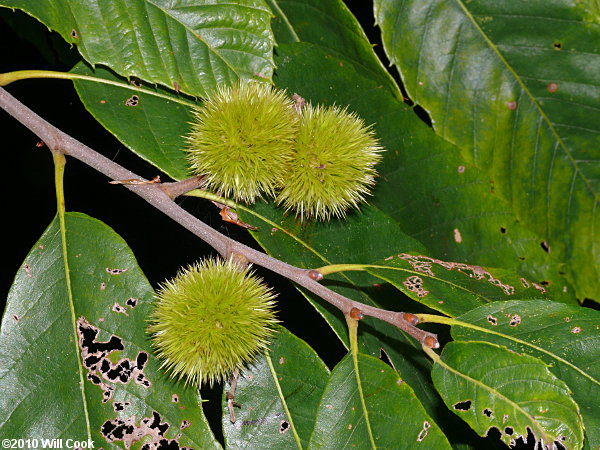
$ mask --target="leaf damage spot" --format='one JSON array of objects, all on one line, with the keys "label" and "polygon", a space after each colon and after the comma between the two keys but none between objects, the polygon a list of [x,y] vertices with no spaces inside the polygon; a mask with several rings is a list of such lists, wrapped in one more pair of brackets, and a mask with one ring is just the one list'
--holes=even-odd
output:
[{"label": "leaf damage spot", "polygon": [[533,287],[535,288],[542,293],[546,293],[547,291],[547,289],[540,285],[534,282],[532,282]]},{"label": "leaf damage spot", "polygon": [[100,290],[103,291],[105,290],[107,286],[106,283],[102,282],[100,285]]},{"label": "leaf damage spot", "polygon": [[113,402],[113,408],[115,412],[119,412],[124,410],[126,407],[130,406],[130,402]]},{"label": "leaf damage spot", "polygon": [[348,430],[352,430],[353,426],[352,424],[348,424]]},{"label": "leaf damage spot", "polygon": [[139,103],[139,96],[137,95],[133,95],[124,102],[125,106],[134,107],[138,105]]},{"label": "leaf damage spot", "polygon": [[101,433],[108,443],[112,443],[120,441],[124,444],[125,448],[130,448],[136,442],[140,441],[148,436],[151,440],[145,442],[143,449],[156,449],[160,448],[179,449],[189,449],[186,447],[181,447],[177,439],[169,439],[164,436],[170,426],[167,422],[161,422],[161,415],[157,412],[153,410],[152,417],[143,418],[137,426],[136,416],[125,418],[117,418],[113,420],[108,420],[103,423],[101,427]]},{"label": "leaf damage spot", "polygon": [[465,167],[464,165],[460,165],[457,170],[459,174],[461,174],[465,172]]},{"label": "leaf damage spot", "polygon": [[439,265],[449,271],[455,270],[466,275],[470,278],[477,280],[484,280],[495,286],[499,287],[507,295],[513,295],[515,291],[514,286],[502,282],[480,266],[469,265],[464,263],[450,262],[443,261],[438,259],[422,255],[413,255],[402,253],[397,257],[408,262],[414,270],[425,274],[434,278],[433,265]]},{"label": "leaf damage spot", "polygon": [[558,86],[556,83],[552,82],[548,84],[547,87],[548,92],[553,93],[557,91],[558,90]]},{"label": "leaf damage spot", "polygon": [[521,316],[517,315],[519,314],[515,314],[511,316],[509,322],[509,326],[514,327],[518,326],[522,321]]},{"label": "leaf damage spot", "polygon": [[393,254],[392,256],[390,256],[384,259],[384,261],[389,261],[393,259],[394,258]]},{"label": "leaf damage spot", "polygon": [[183,420],[181,424],[180,425],[180,430],[183,430],[191,426],[191,422],[187,420]]},{"label": "leaf damage spot", "polygon": [[547,253],[549,254],[551,250],[550,249],[549,245],[546,241],[542,241],[540,244],[541,248]]},{"label": "leaf damage spot", "polygon": [[515,101],[510,101],[506,103],[507,108],[510,110],[516,110],[517,106],[517,102]]},{"label": "leaf damage spot", "polygon": [[115,388],[110,383],[118,383],[127,384],[132,380],[137,384],[146,388],[150,387],[151,383],[147,378],[144,372],[144,368],[148,360],[148,354],[144,352],[138,352],[135,362],[124,357],[116,363],[112,363],[108,356],[114,352],[125,350],[122,338],[112,335],[108,341],[103,342],[96,340],[100,330],[88,322],[83,316],[77,320],[78,343],[80,348],[83,365],[88,370],[87,379],[102,388],[103,394],[102,402],[106,403],[111,398]]},{"label": "leaf damage spot", "polygon": [[290,428],[290,423],[286,420],[281,420],[279,427],[279,433],[282,434],[286,433]]},{"label": "leaf damage spot", "polygon": [[462,236],[459,229],[457,228],[456,227],[453,231],[454,235],[454,239],[456,243],[460,244],[463,241]]},{"label": "leaf damage spot", "polygon": [[520,278],[520,281],[524,288],[529,288],[530,286],[529,282],[524,278]]},{"label": "leaf damage spot", "polygon": [[134,308],[137,306],[139,299],[132,297],[131,297],[127,299],[125,303],[126,305],[133,309]]},{"label": "leaf damage spot", "polygon": [[128,316],[128,314],[126,308],[122,306],[117,302],[116,301],[112,307],[112,311]]},{"label": "leaf damage spot", "polygon": [[497,326],[498,322],[498,320],[495,316],[489,315],[487,316],[487,320],[491,325],[496,326]]},{"label": "leaf damage spot", "polygon": [[30,278],[34,277],[33,276],[31,270],[31,268],[29,264],[25,264],[24,267],[23,267],[27,277]]},{"label": "leaf damage spot", "polygon": [[569,317],[564,317],[564,321],[566,322],[570,322],[571,318]]},{"label": "leaf damage spot", "polygon": [[582,329],[582,328],[577,326],[575,327],[574,327],[569,331],[574,334],[577,334],[581,333]]},{"label": "leaf damage spot", "polygon": [[509,427],[505,427],[504,432],[506,435],[511,436],[514,434],[514,430],[513,428],[508,426]]},{"label": "leaf damage spot", "polygon": [[489,418],[493,418],[493,413],[491,409],[487,408],[486,408],[482,411],[483,415],[484,415]]},{"label": "leaf damage spot", "polygon": [[172,394],[171,401],[174,403],[178,403],[179,401],[179,396],[176,394]]},{"label": "leaf damage spot", "polygon": [[421,442],[425,439],[428,434],[428,431],[431,426],[431,425],[428,421],[424,421],[423,426],[423,427],[419,433],[416,440],[417,442]]},{"label": "leaf damage spot", "polygon": [[276,227],[273,227],[271,230],[271,236],[275,234],[278,230]]},{"label": "leaf damage spot", "polygon": [[16,314],[12,314],[13,321],[14,320],[17,324],[20,320],[20,317]]},{"label": "leaf damage spot", "polygon": [[418,276],[414,275],[407,278],[402,284],[410,291],[416,293],[417,297],[421,298],[429,294],[429,291],[424,289],[422,279]]},{"label": "leaf damage spot", "polygon": [[129,270],[130,269],[108,268],[109,267],[105,268],[106,272],[110,274],[111,275],[119,275]]},{"label": "leaf damage spot", "polygon": [[75,39],[77,39],[79,37],[77,31],[74,29],[72,29],[70,33],[70,36]]},{"label": "leaf damage spot", "polygon": [[562,50],[563,46],[563,44],[562,43],[557,41],[553,43],[553,48],[556,50]]},{"label": "leaf damage spot", "polygon": [[279,362],[280,365],[283,365],[285,363],[285,359],[284,357],[280,357]]},{"label": "leaf damage spot", "polygon": [[458,402],[453,405],[453,407],[455,410],[462,411],[467,411],[471,408],[472,402],[471,400],[465,400],[467,401]]}]

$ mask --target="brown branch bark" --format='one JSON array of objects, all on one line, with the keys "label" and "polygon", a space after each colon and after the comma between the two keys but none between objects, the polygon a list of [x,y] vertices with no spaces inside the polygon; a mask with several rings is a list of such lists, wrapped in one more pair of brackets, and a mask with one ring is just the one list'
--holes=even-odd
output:
[{"label": "brown branch bark", "polygon": [[[171,189],[160,184],[124,184],[124,186],[144,199],[153,206],[210,245],[226,259],[235,254],[243,255],[248,262],[264,267],[289,279],[333,305],[347,316],[354,308],[362,313],[385,321],[399,328],[415,338],[424,345],[434,348],[439,346],[436,335],[417,328],[405,318],[404,313],[384,310],[352,300],[329,289],[318,282],[320,278],[311,270],[296,267],[251,248],[220,233],[195,217],[175,203],[172,199],[182,193],[181,185],[185,189],[197,187],[201,181],[197,176],[188,182],[174,183]],[[59,152],[77,159],[107,176],[111,180],[141,179],[140,177],[80,142],[53,126],[17,100],[4,89],[0,87],[0,107],[34,133],[54,152]]]}]

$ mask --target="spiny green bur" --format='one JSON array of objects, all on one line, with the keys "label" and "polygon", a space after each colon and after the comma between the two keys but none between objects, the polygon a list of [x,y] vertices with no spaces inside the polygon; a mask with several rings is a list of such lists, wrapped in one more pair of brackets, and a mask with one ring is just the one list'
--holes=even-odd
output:
[{"label": "spiny green bur", "polygon": [[375,166],[381,158],[380,153],[383,149],[379,145],[371,128],[365,126],[363,121],[355,114],[337,107],[314,107],[309,104],[302,111],[301,124],[296,140],[294,157],[290,165],[286,180],[277,198],[277,202],[287,210],[293,210],[304,219],[315,219],[329,220],[332,216],[343,217],[349,207],[357,207],[369,193],[377,174]]},{"label": "spiny green bur", "polygon": [[225,196],[248,203],[252,203],[264,194],[274,196],[276,187],[283,183],[293,154],[294,139],[299,125],[299,119],[291,99],[287,98],[284,92],[263,83],[252,83],[242,82],[231,87],[221,87],[195,111],[190,133],[187,137],[188,147],[188,157],[193,173],[207,176],[207,187]]},{"label": "spiny green bur", "polygon": [[175,377],[193,384],[223,382],[236,369],[241,370],[260,352],[266,349],[275,323],[274,300],[275,294],[247,269],[241,269],[235,262],[211,259],[206,259],[179,272],[175,278],[163,284],[157,294],[155,309],[151,316],[151,324],[148,329],[151,334],[158,358],[163,360],[163,366]]}]

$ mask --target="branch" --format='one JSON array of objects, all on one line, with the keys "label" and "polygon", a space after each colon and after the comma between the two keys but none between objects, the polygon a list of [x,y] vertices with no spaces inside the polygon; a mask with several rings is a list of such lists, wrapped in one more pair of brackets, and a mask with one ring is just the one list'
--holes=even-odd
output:
[{"label": "branch", "polygon": [[[174,202],[173,198],[182,192],[181,186],[186,186],[185,181],[172,186],[149,182],[131,184],[123,183],[125,187],[135,193],[211,246],[225,258],[238,255],[249,262],[268,269],[285,277],[330,303],[347,316],[351,314],[357,318],[367,315],[383,320],[401,329],[431,349],[440,347],[436,335],[422,330],[414,326],[419,320],[414,314],[384,310],[354,301],[329,289],[317,282],[324,277],[320,272],[296,267],[251,248],[220,233],[189,213]],[[0,107],[34,133],[46,144],[51,151],[71,156],[85,163],[113,180],[143,180],[139,176],[100,154],[53,126],[22,104],[4,89],[0,87]],[[198,176],[190,180],[189,186],[197,187],[202,181]]]}]

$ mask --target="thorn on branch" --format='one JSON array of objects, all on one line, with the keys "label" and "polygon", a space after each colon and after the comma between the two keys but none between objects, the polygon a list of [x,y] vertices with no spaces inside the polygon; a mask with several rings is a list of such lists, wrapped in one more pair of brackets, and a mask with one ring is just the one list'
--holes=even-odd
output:
[{"label": "thorn on branch", "polygon": [[323,274],[317,270],[310,270],[308,273],[309,278],[313,279],[311,280],[319,281],[323,279]]},{"label": "thorn on branch", "polygon": [[434,349],[438,349],[440,346],[439,342],[435,336],[430,335],[425,337],[422,343],[423,343],[426,347]]},{"label": "thorn on branch", "polygon": [[418,324],[419,322],[419,320],[417,316],[411,313],[403,313],[403,319],[410,324],[414,326]]},{"label": "thorn on branch", "polygon": [[220,213],[221,217],[225,222],[232,223],[241,227],[247,229],[254,231],[258,230],[258,227],[251,225],[240,220],[236,212],[232,210],[229,206],[219,204],[216,202],[212,202],[221,208]]},{"label": "thorn on branch", "polygon": [[364,314],[363,313],[360,309],[353,307],[350,311],[350,313],[349,314],[352,319],[356,320],[360,320],[364,318]]},{"label": "thorn on branch", "polygon": [[168,196],[173,200],[181,195],[193,190],[200,188],[205,184],[206,180],[206,176],[194,176],[178,182],[162,183],[159,188]]}]

